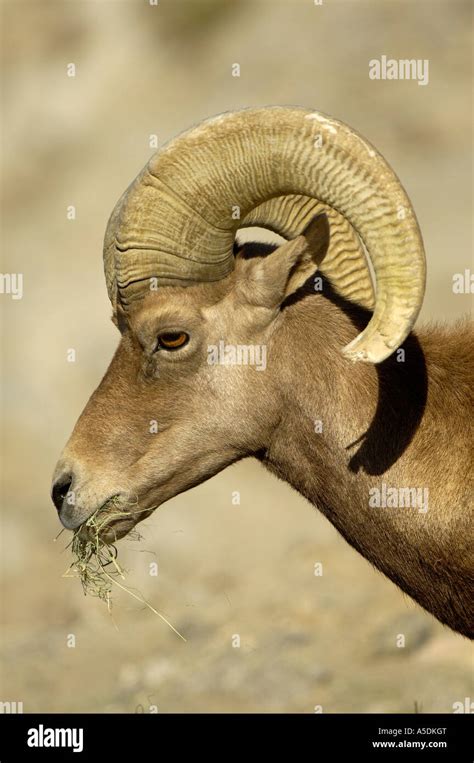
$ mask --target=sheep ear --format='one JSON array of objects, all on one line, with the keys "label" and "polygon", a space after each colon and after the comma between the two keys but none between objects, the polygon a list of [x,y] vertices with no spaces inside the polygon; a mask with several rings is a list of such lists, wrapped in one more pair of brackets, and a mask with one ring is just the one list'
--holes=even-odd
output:
[{"label": "sheep ear", "polygon": [[330,237],[330,231],[329,222],[326,214],[322,213],[313,217],[301,234],[306,240],[311,255],[314,262],[319,266],[325,257],[329,247]]},{"label": "sheep ear", "polygon": [[273,308],[282,303],[284,299],[305,283],[323,260],[329,246],[329,223],[324,213],[314,217],[299,236],[283,244],[267,256],[248,260],[241,280],[238,286],[241,294],[247,303]]},{"label": "sheep ear", "polygon": [[330,232],[328,218],[324,212],[313,217],[301,234],[298,238],[303,239],[305,243],[304,251],[291,272],[286,287],[284,297],[287,297],[301,287],[320,265],[326,255],[329,247],[330,237]]}]

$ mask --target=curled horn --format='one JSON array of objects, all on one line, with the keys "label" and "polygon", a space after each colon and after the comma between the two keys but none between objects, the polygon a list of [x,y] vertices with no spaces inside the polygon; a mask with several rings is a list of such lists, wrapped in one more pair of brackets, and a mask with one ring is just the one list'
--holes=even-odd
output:
[{"label": "curled horn", "polygon": [[150,277],[157,278],[160,285],[189,285],[196,282],[221,280],[233,269],[233,244],[236,231],[253,210],[277,197],[305,196],[330,208],[347,221],[362,241],[372,265],[376,284],[375,308],[369,324],[343,351],[348,358],[378,363],[384,360],[402,343],[412,328],[421,307],[425,283],[425,260],[422,240],[413,208],[398,178],[382,156],[364,139],[345,124],[319,113],[297,108],[272,107],[227,113],[206,121],[179,136],[154,156],[121,198],[113,212],[106,232],[104,252],[107,285],[112,303],[116,305],[118,292],[125,309],[148,293]]}]

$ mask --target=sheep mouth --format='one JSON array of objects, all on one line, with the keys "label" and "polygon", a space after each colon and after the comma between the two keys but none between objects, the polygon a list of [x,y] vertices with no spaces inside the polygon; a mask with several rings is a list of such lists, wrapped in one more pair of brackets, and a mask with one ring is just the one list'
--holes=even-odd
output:
[{"label": "sheep mouth", "polygon": [[105,544],[109,545],[113,544],[130,533],[135,528],[136,521],[128,518],[121,519],[109,520],[105,526],[100,531],[99,537]]},{"label": "sheep mouth", "polygon": [[138,520],[136,505],[131,505],[119,496],[115,496],[109,499],[86,520],[75,532],[81,540],[86,541],[99,542],[109,545],[113,544],[131,532],[134,528]]}]

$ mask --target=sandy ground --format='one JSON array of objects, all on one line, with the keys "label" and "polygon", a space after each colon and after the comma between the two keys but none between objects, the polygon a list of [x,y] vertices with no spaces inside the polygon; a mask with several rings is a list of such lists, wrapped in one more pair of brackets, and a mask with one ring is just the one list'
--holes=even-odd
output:
[{"label": "sandy ground", "polygon": [[[1,632],[0,701],[22,701],[25,711],[143,712],[242,711],[339,712],[451,711],[453,703],[473,695],[471,647],[467,641],[438,624],[363,560],[307,502],[253,461],[242,462],[160,508],[142,527],[142,543],[121,542],[121,555],[129,580],[188,638],[185,644],[145,607],[118,591],[111,619],[102,602],[83,596],[79,582],[61,577],[70,560],[65,532],[54,542],[60,528],[48,494],[53,466],[82,408],[104,372],[117,341],[102,275],[101,246],[106,220],[117,198],[149,157],[149,135],[158,134],[160,144],[199,119],[240,106],[291,103],[313,106],[344,120],[366,135],[391,161],[413,200],[425,240],[430,269],[422,319],[452,320],[470,310],[470,296],[452,294],[452,275],[472,266],[470,133],[472,105],[470,71],[470,4],[462,2],[310,2],[161,1],[157,7],[127,2],[1,2],[3,21],[3,110],[5,121],[2,155],[3,196],[2,271],[24,273],[24,297],[16,301],[2,294],[2,391]],[[430,84],[368,80],[368,60],[383,55],[429,59]],[[66,77],[66,64],[76,63],[77,77]],[[158,561],[158,577],[149,576],[149,562]],[[76,349],[77,362],[67,363],[67,348]],[[66,219],[66,207],[76,206],[76,220]],[[241,78],[230,76],[234,62],[240,62]],[[398,633],[406,635],[405,649],[395,646]],[[315,562],[323,563],[323,577],[314,576]],[[241,505],[231,504],[234,490],[241,492]]]}]

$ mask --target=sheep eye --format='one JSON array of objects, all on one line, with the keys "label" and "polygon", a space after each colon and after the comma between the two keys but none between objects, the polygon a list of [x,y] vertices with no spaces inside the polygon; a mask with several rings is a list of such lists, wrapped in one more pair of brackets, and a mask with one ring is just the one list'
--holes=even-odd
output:
[{"label": "sheep eye", "polygon": [[189,340],[189,335],[184,332],[167,332],[159,335],[158,338],[157,349],[174,350],[178,349],[184,346]]}]

